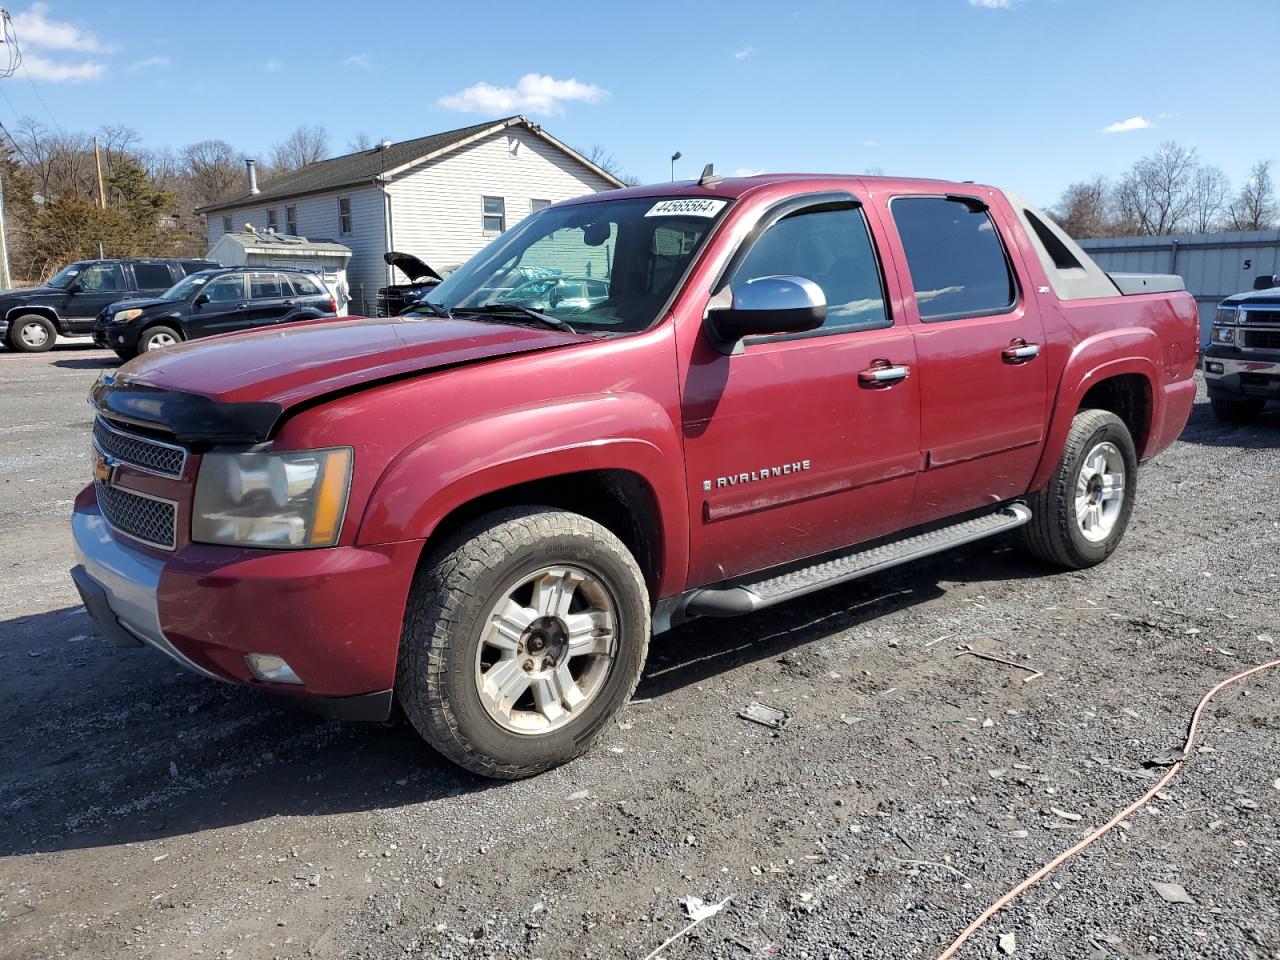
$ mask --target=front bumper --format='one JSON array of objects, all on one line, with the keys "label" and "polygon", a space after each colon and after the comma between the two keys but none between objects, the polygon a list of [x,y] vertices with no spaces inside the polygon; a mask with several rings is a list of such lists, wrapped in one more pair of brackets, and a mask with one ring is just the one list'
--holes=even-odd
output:
[{"label": "front bumper", "polygon": [[1257,358],[1244,356],[1243,352],[1211,347],[1205,353],[1202,363],[1207,389],[1211,396],[1232,397],[1249,397],[1280,400],[1280,356],[1266,355]]},{"label": "front bumper", "polygon": [[[94,622],[108,638],[120,646],[150,645],[188,669],[211,679],[242,684],[280,694],[308,709],[344,719],[379,720],[389,717],[404,604],[421,545],[415,542],[368,548],[338,548],[310,551],[260,551],[188,545],[167,558],[134,546],[110,528],[89,491],[78,500],[72,523],[77,561],[71,575]],[[280,655],[303,680],[302,684],[267,683],[256,679],[244,659],[249,652]]]}]

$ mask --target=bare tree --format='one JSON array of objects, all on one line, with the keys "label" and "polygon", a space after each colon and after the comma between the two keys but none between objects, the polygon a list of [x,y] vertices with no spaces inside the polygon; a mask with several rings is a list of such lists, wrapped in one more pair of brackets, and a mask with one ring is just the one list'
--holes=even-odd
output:
[{"label": "bare tree", "polygon": [[1230,206],[1230,226],[1232,230],[1245,231],[1267,230],[1275,226],[1278,213],[1274,184],[1270,173],[1271,161],[1260,161],[1251,168],[1250,175],[1241,189],[1237,198]]},{"label": "bare tree", "polygon": [[371,139],[367,133],[360,131],[353,136],[347,145],[348,151],[352,153],[368,151],[373,145]]},{"label": "bare tree", "polygon": [[1207,233],[1218,227],[1222,221],[1222,215],[1228,204],[1230,197],[1230,183],[1224,172],[1217,167],[1206,165],[1201,167],[1196,171],[1191,185],[1192,201],[1189,215],[1192,228],[1199,233]]},{"label": "bare tree", "polygon": [[329,153],[327,133],[323,127],[301,125],[283,141],[273,146],[272,165],[278,173],[298,169],[308,164],[327,158]]},{"label": "bare tree", "polygon": [[640,184],[638,178],[625,173],[613,154],[599,144],[592,144],[587,149],[578,151],[586,159],[629,186],[634,186]]},{"label": "bare tree", "polygon": [[1051,213],[1065,232],[1073,238],[1082,239],[1113,236],[1117,228],[1111,213],[1111,187],[1103,176],[1096,176],[1092,180],[1073,183],[1065,189],[1056,207]]},{"label": "bare tree", "polygon": [[1193,183],[1200,165],[1194,149],[1186,149],[1169,140],[1162,144],[1155,154],[1138,160],[1121,180],[1116,192],[1116,203],[1122,220],[1144,235],[1167,235],[1178,232],[1189,224],[1194,201]]},{"label": "bare tree", "polygon": [[183,156],[188,174],[192,182],[193,197],[197,205],[205,204],[227,199],[248,192],[240,156],[231,145],[222,140],[210,139],[191,144],[184,148]]}]

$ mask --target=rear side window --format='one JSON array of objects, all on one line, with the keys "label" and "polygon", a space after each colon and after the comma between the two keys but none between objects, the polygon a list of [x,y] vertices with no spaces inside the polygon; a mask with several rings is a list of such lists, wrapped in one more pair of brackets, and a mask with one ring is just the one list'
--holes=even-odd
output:
[{"label": "rear side window", "polygon": [[216,265],[206,261],[181,261],[181,268],[186,275],[188,275],[208,269]]},{"label": "rear side window", "polygon": [[1002,313],[1010,310],[1017,300],[1017,289],[1002,242],[988,212],[977,204],[939,197],[901,197],[892,200],[891,211],[905,251],[921,319],[930,322]]},{"label": "rear side window", "polygon": [[859,207],[801,211],[784,218],[769,228],[755,243],[732,277],[731,286],[768,276],[797,276],[811,280],[823,289],[827,304],[827,315],[820,332],[826,333],[889,327],[891,322],[886,309],[879,266],[864,216]]},{"label": "rear side window", "polygon": [[285,280],[280,274],[268,273],[250,273],[250,298],[255,300],[264,299],[280,299],[289,295]]},{"label": "rear side window", "polygon": [[231,274],[222,276],[210,281],[202,292],[209,296],[211,302],[220,303],[238,302],[244,299],[243,274]]},{"label": "rear side window", "polygon": [[134,276],[139,289],[168,289],[173,283],[171,271],[167,264],[145,263],[134,263],[133,268]]},{"label": "rear side window", "polygon": [[311,278],[304,275],[294,274],[288,278],[299,296],[320,296],[325,295],[325,292],[316,281]]}]

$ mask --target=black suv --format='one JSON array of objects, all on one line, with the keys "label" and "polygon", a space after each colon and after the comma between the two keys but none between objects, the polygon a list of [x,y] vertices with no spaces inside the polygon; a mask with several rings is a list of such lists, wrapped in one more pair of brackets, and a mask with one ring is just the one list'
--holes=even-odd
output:
[{"label": "black suv", "polygon": [[200,259],[149,259],[107,259],[80,261],[66,266],[41,286],[0,292],[0,340],[12,349],[24,352],[42,352],[54,346],[57,335],[82,336],[92,333],[95,317],[109,304],[127,297],[156,297],[190,274],[218,266],[217,262]]},{"label": "black suv", "polygon": [[93,339],[99,346],[112,348],[123,360],[179,341],[302,320],[336,316],[336,301],[317,275],[297,268],[269,266],[240,266],[204,270],[190,275],[156,298],[117,301],[101,310],[93,326]]}]

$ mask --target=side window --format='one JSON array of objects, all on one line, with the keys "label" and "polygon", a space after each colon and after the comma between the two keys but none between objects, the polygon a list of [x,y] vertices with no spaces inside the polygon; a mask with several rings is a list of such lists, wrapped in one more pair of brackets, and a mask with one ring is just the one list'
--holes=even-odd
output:
[{"label": "side window", "polygon": [[483,200],[482,227],[485,234],[500,233],[505,232],[505,198],[485,196]]},{"label": "side window", "polygon": [[267,218],[267,229],[271,231],[277,231],[278,227],[278,217],[276,208],[270,208],[266,210]]},{"label": "side window", "polygon": [[87,267],[82,271],[77,279],[81,290],[88,293],[115,292],[122,292],[127,289],[122,268],[119,264],[98,264]]},{"label": "side window", "polygon": [[289,295],[281,274],[255,272],[250,274],[250,298],[254,300],[281,299]]},{"label": "side window", "polygon": [[294,236],[298,235],[297,216],[297,209],[295,205],[290,205],[285,207],[286,225],[286,234]]},{"label": "side window", "polygon": [[892,325],[886,307],[880,269],[863,211],[856,207],[799,211],[780,220],[758,238],[731,278],[730,285],[770,276],[797,276],[811,280],[822,289],[827,301],[826,319],[821,329],[823,333],[883,328]]},{"label": "side window", "polygon": [[988,210],[957,200],[938,197],[898,197],[891,202],[891,212],[904,248],[921,319],[931,322],[1008,312],[1017,301],[1017,287],[1002,243]]},{"label": "side window", "polygon": [[149,263],[134,263],[133,270],[138,289],[168,289],[173,283],[171,271],[167,264]]},{"label": "side window", "polygon": [[232,219],[230,215],[227,215],[222,218],[222,231],[224,234],[232,232]]},{"label": "side window", "polygon": [[304,275],[294,274],[288,278],[299,296],[324,296],[325,292],[314,279]]},{"label": "side window", "polygon": [[531,213],[535,213],[545,208],[551,204],[551,200],[541,199],[531,199],[530,203]]},{"label": "side window", "polygon": [[239,274],[232,274],[216,278],[208,283],[203,292],[209,296],[211,302],[220,303],[241,302],[244,298],[244,276]]},{"label": "side window", "polygon": [[181,268],[186,275],[210,269],[211,265],[209,261],[181,261]]},{"label": "side window", "polygon": [[338,199],[339,222],[339,234],[346,235],[352,233],[352,225],[351,202],[349,197],[342,197]]}]

